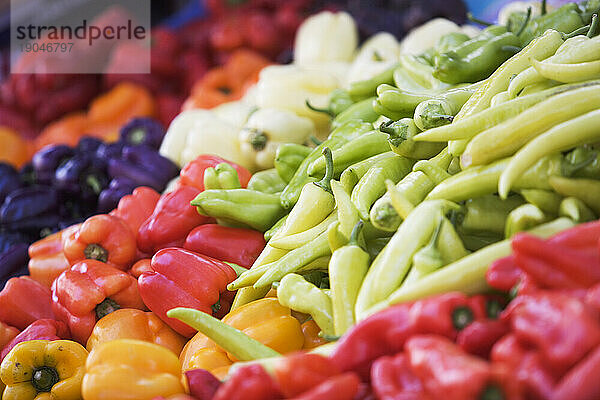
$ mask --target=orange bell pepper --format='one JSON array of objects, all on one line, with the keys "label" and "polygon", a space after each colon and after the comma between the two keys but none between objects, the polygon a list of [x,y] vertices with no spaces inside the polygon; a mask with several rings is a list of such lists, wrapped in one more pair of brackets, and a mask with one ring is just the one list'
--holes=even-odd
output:
[{"label": "orange bell pepper", "polygon": [[18,132],[6,127],[0,127],[0,161],[11,164],[18,168],[20,167],[31,158],[31,152],[30,145],[20,136]]},{"label": "orange bell pepper", "polygon": [[0,321],[0,351],[19,334],[19,330],[7,324]]},{"label": "orange bell pepper", "polygon": [[65,144],[71,146],[76,146],[80,138],[87,133],[87,129],[89,126],[89,121],[87,115],[83,112],[68,115],[46,126],[40,134],[35,140],[34,146],[36,151],[47,145],[54,144]]},{"label": "orange bell pepper", "polygon": [[28,251],[30,259],[28,266],[30,277],[45,286],[50,288],[53,282],[62,272],[70,267],[70,265],[63,252],[63,241],[80,228],[80,224],[76,224],[56,233],[50,235],[30,245]]},{"label": "orange bell pepper", "polygon": [[109,140],[117,140],[120,127],[133,117],[155,116],[155,101],[150,92],[142,86],[128,82],[122,82],[108,92],[96,98],[91,104],[88,112],[88,116],[90,123],[89,130],[94,134]]},{"label": "orange bell pepper", "polygon": [[130,275],[108,264],[93,260],[83,260],[61,274],[54,282],[52,286],[52,309],[57,319],[67,324],[74,339],[83,344],[86,343],[97,321],[120,308],[128,308],[145,309],[145,306],[139,294],[136,280]]},{"label": "orange bell pepper", "polygon": [[152,312],[146,312],[136,309],[120,309],[111,313],[98,321],[95,326],[86,344],[88,351],[92,351],[96,346],[102,343],[118,339],[135,339],[153,343],[163,346],[174,352],[176,354],[180,354],[186,342],[186,339],[174,331]]},{"label": "orange bell pepper", "polygon": [[[247,304],[236,309],[225,316],[222,321],[227,324],[234,327],[254,339],[280,353],[284,354],[302,349],[305,339],[299,321],[291,315],[291,309],[281,306],[276,298],[264,298]],[[197,333],[186,345],[180,355],[180,360],[184,371],[199,368],[208,370],[218,378],[223,379],[226,375],[235,358],[216,345],[213,341],[201,333]]]},{"label": "orange bell pepper", "polygon": [[131,268],[128,272],[137,279],[138,278],[145,272],[150,272],[152,271],[151,260],[150,258],[143,258],[145,259],[138,260]]},{"label": "orange bell pepper", "polygon": [[191,96],[187,99],[182,107],[183,110],[198,108],[212,108],[223,103],[240,99],[244,94],[248,88],[258,80],[258,75],[261,69],[270,64],[268,60],[259,54],[247,49],[240,49],[233,52],[229,59],[223,67],[216,67],[206,73],[203,78],[194,85],[191,92]]},{"label": "orange bell pepper", "polygon": [[304,342],[303,349],[307,350],[315,348],[328,342],[320,336],[319,338],[319,334],[321,330],[313,319],[309,319],[301,325],[302,332],[304,336]]},{"label": "orange bell pepper", "polygon": [[110,264],[122,270],[127,269],[135,261],[137,250],[136,240],[134,234],[121,218],[105,214],[100,214],[89,218],[82,224],[78,230],[70,235],[64,242],[64,255],[71,265],[85,259],[92,259]]}]

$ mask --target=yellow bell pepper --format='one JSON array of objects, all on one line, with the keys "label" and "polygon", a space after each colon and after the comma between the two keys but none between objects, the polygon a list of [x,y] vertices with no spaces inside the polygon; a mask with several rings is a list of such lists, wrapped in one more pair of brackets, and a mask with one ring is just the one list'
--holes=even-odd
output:
[{"label": "yellow bell pepper", "polygon": [[77,400],[82,398],[81,389],[82,381],[85,371],[84,367],[88,353],[86,349],[78,343],[67,340],[50,341],[46,340],[34,340],[20,343],[11,350],[4,359],[0,368],[0,378],[5,386],[2,400]]},{"label": "yellow bell pepper", "polygon": [[177,356],[169,350],[156,344],[134,339],[120,339],[103,343],[95,347],[89,355],[86,365],[86,373],[83,379],[82,392],[85,400],[150,400],[158,396],[165,397],[185,392],[181,382],[181,368]]},{"label": "yellow bell pepper", "polygon": [[[305,341],[302,329],[299,321],[291,315],[291,309],[281,306],[276,298],[264,298],[244,305],[227,314],[221,321],[243,332],[250,337],[280,353],[285,354],[302,349]],[[197,333],[185,346],[180,356],[183,371],[199,368],[206,369],[221,379],[225,377],[230,367],[236,359],[218,346],[202,333]]]},{"label": "yellow bell pepper", "polygon": [[185,338],[177,333],[167,325],[157,316],[151,312],[146,312],[135,309],[121,309],[113,312],[99,320],[96,324],[86,344],[88,351],[92,351],[94,347],[102,343],[118,339],[137,339],[163,346],[172,351],[178,355],[181,351],[186,342]]}]

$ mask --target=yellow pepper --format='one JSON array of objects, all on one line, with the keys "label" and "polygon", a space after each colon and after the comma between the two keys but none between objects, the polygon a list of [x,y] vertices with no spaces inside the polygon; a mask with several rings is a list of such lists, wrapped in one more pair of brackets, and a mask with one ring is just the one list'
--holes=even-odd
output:
[{"label": "yellow pepper", "polygon": [[89,355],[86,365],[86,373],[83,379],[82,393],[85,400],[150,400],[158,396],[169,396],[185,392],[181,382],[181,367],[176,355],[169,350],[156,344],[134,339],[119,339],[103,343],[95,347]]},{"label": "yellow pepper", "polygon": [[81,389],[82,381],[85,371],[84,367],[88,353],[86,349],[78,343],[67,340],[50,341],[46,340],[34,340],[20,343],[11,350],[4,359],[0,368],[0,378],[6,387],[3,394],[2,400],[77,400],[82,398]]},{"label": "yellow pepper", "polygon": [[186,339],[174,331],[152,312],[146,312],[136,309],[121,309],[113,312],[104,317],[97,322],[86,344],[88,351],[92,351],[94,347],[102,343],[118,339],[137,339],[163,346],[172,351],[178,355],[185,344]]},{"label": "yellow pepper", "polygon": [[[281,306],[276,298],[264,298],[244,305],[227,314],[221,321],[236,328],[252,338],[280,353],[284,354],[299,350],[303,348],[305,338],[299,321],[291,315],[291,309]],[[197,333],[185,346],[180,356],[183,371],[199,368],[208,370],[218,378],[222,379],[226,376],[230,366],[236,361],[234,357],[219,347],[211,340],[202,333]]]}]

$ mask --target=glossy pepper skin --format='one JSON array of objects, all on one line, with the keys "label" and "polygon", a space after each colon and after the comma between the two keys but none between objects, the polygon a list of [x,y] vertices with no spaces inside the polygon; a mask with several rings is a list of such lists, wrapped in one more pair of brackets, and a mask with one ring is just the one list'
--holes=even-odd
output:
[{"label": "glossy pepper skin", "polygon": [[12,165],[0,162],[0,204],[3,203],[6,196],[16,189],[22,186],[22,183],[18,172]]},{"label": "glossy pepper skin", "polygon": [[39,186],[26,187],[15,190],[5,198],[4,202],[0,208],[0,226],[10,230],[26,231],[39,236],[40,231],[45,228],[54,228],[60,221],[58,210],[59,206],[59,196],[57,191],[53,187]]},{"label": "glossy pepper skin", "polygon": [[292,398],[305,392],[319,385],[328,379],[340,373],[339,369],[326,357],[316,354],[296,352],[280,359],[277,362],[274,366],[274,375],[285,398]]},{"label": "glossy pepper skin", "polygon": [[30,258],[28,265],[30,277],[45,286],[50,288],[53,282],[62,272],[70,267],[69,262],[65,256],[63,250],[63,241],[73,233],[78,230],[80,225],[77,224],[50,235],[31,244],[28,249],[29,258]]},{"label": "glossy pepper skin", "polygon": [[231,262],[247,268],[251,266],[263,249],[266,244],[264,236],[261,232],[249,229],[228,227],[215,224],[206,224],[194,228],[187,237],[184,246],[187,249],[222,261]]},{"label": "glossy pepper skin", "polygon": [[106,214],[101,214],[89,218],[80,226],[78,230],[70,235],[65,241],[63,250],[66,258],[72,265],[84,259],[92,259],[107,263],[117,268],[124,270],[128,268],[134,260],[136,255],[136,245],[135,236],[122,219]]},{"label": "glossy pepper skin", "polygon": [[91,213],[96,207],[96,200],[101,191],[108,186],[109,180],[106,171],[106,161],[98,158],[88,153],[79,153],[56,169],[53,183],[58,189],[67,193],[72,196],[77,196],[87,202],[86,211]]},{"label": "glossy pepper skin", "polygon": [[411,369],[407,356],[403,353],[399,353],[393,356],[383,356],[377,359],[373,364],[371,370],[371,385],[378,399],[385,400],[392,400],[398,398],[430,400],[429,396],[426,394],[422,383]]},{"label": "glossy pepper skin", "polygon": [[0,355],[0,363],[12,349],[20,343],[35,340],[48,340],[50,341],[64,339],[69,339],[70,335],[67,326],[63,323],[59,321],[47,319],[42,319],[34,322],[21,332],[2,348]]},{"label": "glossy pepper skin", "polygon": [[75,151],[72,147],[65,145],[49,145],[36,152],[32,159],[32,165],[36,180],[39,184],[49,185],[52,183],[56,169],[62,164],[71,158],[75,155]]},{"label": "glossy pepper skin", "polygon": [[97,321],[112,312],[120,308],[127,308],[146,309],[139,294],[136,280],[128,274],[107,264],[94,260],[84,260],[73,265],[70,269],[63,272],[54,282],[52,288],[52,307],[58,319],[67,324],[71,332],[73,339],[83,344],[86,343]]},{"label": "glossy pepper skin", "polygon": [[97,211],[101,213],[108,213],[116,207],[120,199],[125,196],[131,194],[134,189],[138,186],[137,183],[130,179],[125,177],[112,178],[107,187],[100,192],[98,199]]},{"label": "glossy pepper skin", "polygon": [[51,303],[52,303],[50,290],[27,276],[13,278],[8,281],[3,289],[0,293],[0,320],[7,324],[22,330],[35,321],[41,319],[55,319]]},{"label": "glossy pepper skin", "polygon": [[121,218],[135,235],[136,236],[140,227],[153,212],[160,198],[160,194],[151,188],[145,187],[138,187],[129,195],[121,197],[115,210],[111,211],[110,215]]},{"label": "glossy pepper skin", "polygon": [[122,339],[135,339],[157,344],[162,346],[170,350],[175,354],[179,354],[185,344],[185,339],[174,331],[152,312],[145,312],[141,310],[128,308],[117,310],[104,317],[97,322],[87,342],[86,348],[91,351],[100,344],[113,340]]},{"label": "glossy pepper skin", "polygon": [[180,183],[183,185],[188,185],[196,188],[201,191],[205,189],[204,184],[204,171],[208,168],[215,167],[219,164],[224,162],[230,164],[237,172],[240,183],[242,188],[246,188],[252,174],[247,169],[235,163],[226,160],[220,157],[212,155],[201,155],[184,166],[180,173]]},{"label": "glossy pepper skin", "polygon": [[[247,304],[236,309],[225,316],[222,321],[241,331],[252,338],[280,353],[284,354],[301,349],[305,340],[299,321],[291,315],[291,309],[281,306],[275,298],[264,298]],[[234,360],[233,356],[227,353],[202,333],[197,333],[186,345],[180,355],[183,370],[198,368],[207,369],[220,378],[225,377]]]},{"label": "glossy pepper skin", "polygon": [[240,368],[222,385],[221,385],[212,400],[276,400],[282,397],[277,384],[275,381],[261,365],[248,365]]},{"label": "glossy pepper skin", "polygon": [[137,244],[139,249],[146,253],[153,253],[163,248],[171,246],[176,246],[181,247],[190,231],[198,226],[210,222],[209,218],[198,214],[195,209],[190,203],[199,193],[199,189],[182,184],[172,192],[162,195],[153,212],[139,228],[137,238]]},{"label": "glossy pepper skin", "polygon": [[187,325],[166,316],[167,311],[176,307],[187,307],[197,309],[209,314],[217,313],[221,308],[228,309],[229,304],[220,304],[220,295],[226,291],[226,285],[236,278],[236,273],[229,265],[215,259],[187,250],[179,248],[167,248],[161,250],[154,255],[151,265],[152,271],[144,272],[138,279],[140,293],[147,307],[178,333],[186,337],[191,337],[196,331]]},{"label": "glossy pepper skin", "polygon": [[169,350],[156,344],[139,340],[127,339],[120,339],[100,344],[94,348],[87,359],[85,366],[86,371],[82,385],[82,396],[87,400],[102,400],[106,399],[121,400],[135,399],[140,400],[151,400],[156,397],[161,396],[167,397],[185,392],[181,382],[181,368],[176,355]]},{"label": "glossy pepper skin", "polygon": [[46,399],[67,400],[76,400],[81,399],[81,386],[85,371],[85,365],[88,354],[87,350],[78,343],[67,340],[35,340],[20,343],[12,349],[3,361],[0,370],[0,378],[6,385],[2,399],[7,400],[42,400]]},{"label": "glossy pepper skin", "polygon": [[129,145],[145,145],[151,148],[158,150],[165,134],[165,130],[159,122],[151,118],[133,118],[121,128],[119,133],[120,141]]}]

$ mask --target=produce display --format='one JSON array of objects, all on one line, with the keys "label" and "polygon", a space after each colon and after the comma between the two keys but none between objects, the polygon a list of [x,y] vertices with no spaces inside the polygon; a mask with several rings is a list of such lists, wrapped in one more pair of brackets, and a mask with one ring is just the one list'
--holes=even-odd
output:
[{"label": "produce display", "polygon": [[[438,17],[397,39],[425,17],[424,3],[377,1],[355,18],[332,4],[300,23],[299,10],[308,10],[308,2],[285,2],[273,9],[264,2],[206,2],[213,15],[228,21],[208,37],[230,43],[229,58],[194,82],[176,117],[164,129],[157,95],[143,85],[122,81],[81,113],[64,117],[35,139],[39,148],[30,162],[19,160],[20,168],[0,163],[0,265],[5,283],[0,293],[0,399],[136,399],[143,400],[318,399],[595,400],[600,396],[600,216],[600,0],[575,3],[513,3],[500,13],[497,25],[469,17],[475,25],[463,25]],[[461,24],[465,9],[431,2],[429,14],[443,11]],[[277,65],[271,61],[295,36],[292,62]],[[380,27],[364,21],[384,9],[396,13]],[[256,14],[261,7],[276,15],[276,22]],[[271,31],[286,33],[271,43],[264,37]],[[391,33],[378,31],[405,18]],[[246,49],[253,46],[267,57]]]}]

